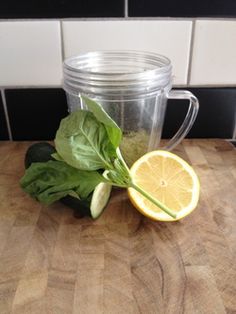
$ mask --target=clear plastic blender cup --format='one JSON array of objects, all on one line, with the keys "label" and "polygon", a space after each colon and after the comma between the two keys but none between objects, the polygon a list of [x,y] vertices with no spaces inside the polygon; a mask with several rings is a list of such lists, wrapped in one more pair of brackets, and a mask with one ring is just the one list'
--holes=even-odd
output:
[{"label": "clear plastic blender cup", "polygon": [[66,92],[69,111],[73,111],[77,109],[87,109],[80,96],[84,95],[100,103],[105,110],[116,122],[123,131],[123,137],[121,145],[122,152],[128,164],[130,165],[146,152],[159,148],[167,103],[168,99],[189,99],[189,107],[183,123],[177,132],[163,149],[171,150],[186,136],[195,121],[198,111],[199,106],[197,98],[190,92],[185,90],[172,90],[172,68],[170,60],[164,56],[152,53],[135,51],[99,51],[97,52],[91,52],[71,57],[64,61],[63,68],[64,79],[63,82],[63,87]]}]

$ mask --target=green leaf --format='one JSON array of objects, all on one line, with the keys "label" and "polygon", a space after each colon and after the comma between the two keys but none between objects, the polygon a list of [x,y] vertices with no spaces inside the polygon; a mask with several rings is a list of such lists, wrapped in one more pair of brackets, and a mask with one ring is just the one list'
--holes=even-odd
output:
[{"label": "green leaf", "polygon": [[121,141],[122,137],[122,132],[121,130],[116,123],[106,112],[99,103],[96,102],[84,96],[80,96],[85,103],[88,109],[93,112],[93,113],[97,120],[103,123],[104,124],[107,131],[108,136],[110,140],[116,149],[118,147]]},{"label": "green leaf", "polygon": [[51,153],[51,157],[56,160],[59,161],[64,161],[62,157],[57,153],[53,153],[52,155]]},{"label": "green leaf", "polygon": [[93,113],[85,110],[78,110],[73,112],[61,121],[60,126],[56,134],[55,143],[57,152],[64,161],[70,165],[78,169],[91,171],[101,169],[107,169],[112,167],[112,160],[116,155],[116,151],[114,146],[111,142],[106,130],[104,124],[97,120]]},{"label": "green leaf", "polygon": [[83,199],[87,198],[90,194],[100,182],[106,182],[103,176],[96,171],[84,171],[76,169],[61,161],[47,161],[49,162],[37,163],[32,163],[30,167],[26,170],[25,174],[20,181],[20,184],[24,191],[41,202],[48,205],[68,195],[72,195],[75,197]]}]

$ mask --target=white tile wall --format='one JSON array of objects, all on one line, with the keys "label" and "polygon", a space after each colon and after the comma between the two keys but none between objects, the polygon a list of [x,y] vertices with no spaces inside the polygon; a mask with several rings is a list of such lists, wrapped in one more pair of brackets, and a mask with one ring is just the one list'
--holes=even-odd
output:
[{"label": "white tile wall", "polygon": [[212,20],[200,20],[196,22],[194,41],[190,85],[236,85],[236,21]]},{"label": "white tile wall", "polygon": [[[195,33],[192,38],[193,43],[191,69],[188,69],[190,57],[190,45],[192,33],[192,20],[165,20],[80,20],[76,21],[66,20],[62,21],[63,43],[61,42],[60,21],[53,20],[23,21],[0,21],[0,87],[31,86],[60,86],[62,75],[62,44],[66,57],[87,51],[98,50],[128,49],[155,52],[165,55],[171,59],[173,66],[174,84],[179,85],[204,86],[214,85],[221,86],[236,86],[236,20],[196,20]],[[188,83],[188,73],[190,73],[190,80]]]},{"label": "white tile wall", "polygon": [[65,56],[67,57],[84,52],[98,50],[113,50],[117,49],[149,51],[162,54],[170,58],[173,65],[174,84],[187,84],[187,78],[191,33],[192,21],[161,20],[151,21],[138,20],[140,21],[131,20],[129,21],[67,21],[63,22],[63,32]]},{"label": "white tile wall", "polygon": [[0,22],[0,86],[22,86],[27,85],[34,86],[60,85],[62,76],[61,65],[62,60],[61,53],[61,47],[60,24],[58,21],[23,21],[5,22]]}]

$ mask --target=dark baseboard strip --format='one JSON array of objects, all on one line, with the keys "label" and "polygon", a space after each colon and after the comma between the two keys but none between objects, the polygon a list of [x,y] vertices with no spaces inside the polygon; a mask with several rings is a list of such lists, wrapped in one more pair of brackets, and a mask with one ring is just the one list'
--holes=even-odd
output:
[{"label": "dark baseboard strip", "polygon": [[236,0],[226,0],[222,1],[216,0],[194,1],[182,0],[177,1],[171,0],[162,1],[150,0],[126,0],[128,1],[120,0],[113,1],[107,0],[102,0],[98,1],[94,0],[75,1],[77,0],[63,1],[42,0],[40,1],[20,0],[20,6],[18,0],[4,0],[0,2],[0,18],[5,19],[40,18],[88,18],[133,17],[179,17],[183,18],[188,17],[235,18],[236,16]]},{"label": "dark baseboard strip", "polygon": [[231,0],[219,1],[213,0],[197,1],[179,0],[178,2],[171,0],[162,1],[150,0],[138,0],[138,4],[136,0],[129,0],[129,17],[153,17],[157,16],[164,17],[168,16],[171,17],[219,17],[228,17],[232,18],[236,16],[236,4],[235,0]]},{"label": "dark baseboard strip", "polygon": [[93,0],[75,1],[77,0],[63,1],[59,1],[43,0],[39,1],[23,0],[20,1],[20,6],[18,0],[12,0],[6,1],[4,0],[0,2],[0,18],[4,19],[9,18],[62,18],[85,17],[97,18],[102,17],[124,17],[124,0],[109,1],[111,0],[101,0],[99,1]]},{"label": "dark baseboard strip", "polygon": [[[6,101],[13,140],[52,140],[55,136],[56,131],[62,118],[68,114],[66,99],[64,91],[58,88],[41,88],[23,89],[19,88],[17,89],[9,89],[5,90]],[[188,135],[189,138],[219,138],[232,139],[235,125],[236,97],[236,87],[234,88],[188,88],[199,99],[200,105],[199,113],[193,127]],[[163,132],[163,138],[168,138],[172,137],[179,127],[184,119],[188,106],[188,102],[180,100],[169,100],[167,109]],[[7,129],[3,107],[0,99],[0,139],[3,140],[9,139]]]}]

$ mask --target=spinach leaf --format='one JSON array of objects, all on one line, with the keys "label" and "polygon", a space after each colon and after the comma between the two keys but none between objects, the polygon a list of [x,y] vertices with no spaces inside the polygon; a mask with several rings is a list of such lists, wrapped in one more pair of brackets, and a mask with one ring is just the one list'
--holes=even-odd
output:
[{"label": "spinach leaf", "polygon": [[92,112],[83,110],[79,110],[72,113],[61,121],[60,126],[56,134],[55,143],[57,152],[64,161],[70,165],[78,169],[91,171],[101,169],[107,169],[112,167],[112,160],[116,155],[116,150],[109,138],[104,124],[97,120]]},{"label": "spinach leaf", "polygon": [[85,103],[88,109],[93,112],[93,113],[97,120],[103,123],[104,124],[107,131],[108,136],[110,140],[116,149],[118,147],[121,141],[122,137],[122,132],[121,130],[116,123],[106,112],[102,107],[101,105],[91,99],[88,98],[84,96],[80,96]]},{"label": "spinach leaf", "polygon": [[30,167],[26,170],[25,174],[20,181],[20,184],[23,190],[39,201],[47,205],[48,205],[68,195],[83,199],[87,198],[90,194],[100,182],[106,182],[105,178],[96,171],[85,171],[76,169],[61,161],[47,161],[49,162],[36,163],[32,163]]}]

